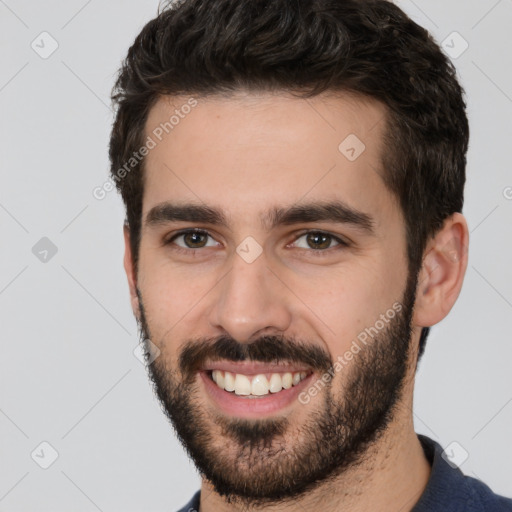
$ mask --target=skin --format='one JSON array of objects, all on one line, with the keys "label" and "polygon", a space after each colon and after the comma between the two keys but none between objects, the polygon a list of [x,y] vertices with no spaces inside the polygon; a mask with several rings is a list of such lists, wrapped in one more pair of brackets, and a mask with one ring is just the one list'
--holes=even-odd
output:
[{"label": "skin", "polygon": [[[333,361],[350,349],[352,341],[403,296],[408,274],[404,218],[395,197],[383,184],[381,162],[385,107],[377,102],[350,94],[322,95],[304,101],[284,94],[237,93],[231,97],[198,98],[198,104],[146,157],[143,214],[138,270],[134,271],[129,229],[125,228],[125,264],[134,315],[140,320],[139,290],[153,343],[161,350],[160,365],[175,370],[184,344],[193,339],[227,335],[244,345],[264,335],[297,336],[329,354]],[[419,276],[412,324],[411,349],[401,396],[391,422],[361,464],[348,468],[333,481],[287,504],[267,505],[264,510],[381,511],[411,510],[428,483],[430,468],[414,430],[412,408],[418,342],[422,327],[434,325],[446,316],[459,296],[467,264],[468,229],[464,217],[457,213],[446,220],[442,229],[428,242]],[[373,236],[358,227],[326,221],[264,229],[259,218],[271,208],[338,198],[375,219]],[[152,208],[165,201],[202,203],[222,209],[229,221],[229,228],[181,221],[148,226],[143,221]],[[200,228],[209,231],[208,247],[179,254],[175,246],[162,243],[182,228]],[[161,98],[150,112],[146,127],[148,134],[188,101],[188,97]],[[241,510],[218,495],[209,481],[202,478],[200,512]],[[304,425],[322,405],[322,391],[306,404],[294,403],[286,412],[292,425]],[[303,232],[320,230],[349,241],[349,247],[338,247],[334,240],[323,256],[309,246]],[[349,161],[337,148],[349,134],[355,134],[367,147],[355,161]],[[262,254],[249,264],[235,250],[250,235],[262,247]],[[355,360],[332,378],[333,399],[342,403],[345,380]],[[223,442],[221,430],[211,417],[209,425],[214,438],[228,456],[236,457],[236,446]],[[208,412],[212,406],[198,379],[194,405]],[[293,450],[297,431],[291,430],[285,434],[286,449]],[[174,242],[186,249],[183,237]]]}]

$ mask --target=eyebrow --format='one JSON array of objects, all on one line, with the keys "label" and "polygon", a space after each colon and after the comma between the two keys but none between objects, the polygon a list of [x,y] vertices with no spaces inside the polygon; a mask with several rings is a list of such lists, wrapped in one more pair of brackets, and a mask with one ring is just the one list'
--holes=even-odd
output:
[{"label": "eyebrow", "polygon": [[[268,231],[276,227],[323,221],[351,225],[370,235],[375,235],[374,228],[375,222],[371,215],[356,209],[339,200],[326,202],[314,202],[294,205],[289,207],[272,207],[261,219],[261,226]],[[229,222],[223,211],[215,207],[199,204],[189,203],[185,204],[179,203],[163,202],[152,208],[146,216],[145,226],[150,227],[177,221],[181,221],[216,225],[229,229]]]}]

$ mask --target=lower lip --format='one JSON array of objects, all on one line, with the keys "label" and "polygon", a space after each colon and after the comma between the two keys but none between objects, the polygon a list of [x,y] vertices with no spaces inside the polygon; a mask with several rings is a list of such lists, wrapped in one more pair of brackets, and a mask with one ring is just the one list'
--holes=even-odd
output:
[{"label": "lower lip", "polygon": [[237,395],[233,392],[229,392],[219,388],[215,382],[211,379],[205,371],[200,371],[199,373],[204,384],[206,391],[220,409],[225,413],[236,416],[241,416],[249,418],[261,418],[262,414],[271,414],[282,410],[294,403],[298,396],[310,383],[313,377],[314,373],[311,374],[294,386],[276,393],[270,393],[257,398],[247,398],[247,395]]}]

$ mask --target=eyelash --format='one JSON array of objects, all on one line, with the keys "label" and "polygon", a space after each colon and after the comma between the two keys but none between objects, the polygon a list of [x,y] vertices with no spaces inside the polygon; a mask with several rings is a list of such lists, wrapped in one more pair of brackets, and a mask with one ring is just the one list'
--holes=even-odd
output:
[{"label": "eyelash", "polygon": [[[349,243],[330,233],[319,230],[309,230],[299,234],[293,241],[292,243],[294,243],[301,238],[309,234],[314,234],[323,235],[329,237],[333,240],[338,243],[338,246],[327,248],[329,249],[299,249],[299,250],[308,252],[314,254],[315,257],[319,256],[321,257],[333,249],[343,249],[349,247]],[[172,245],[174,241],[181,236],[194,233],[209,236],[213,239],[208,231],[199,229],[186,229],[175,233],[172,237],[167,240],[165,240],[163,245],[168,246]],[[195,252],[205,248],[185,248],[175,245],[172,250],[184,254],[195,254]]]}]

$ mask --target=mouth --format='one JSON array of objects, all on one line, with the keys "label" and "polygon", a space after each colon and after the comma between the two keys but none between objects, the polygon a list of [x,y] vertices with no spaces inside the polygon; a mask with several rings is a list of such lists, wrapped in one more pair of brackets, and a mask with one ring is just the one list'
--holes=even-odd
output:
[{"label": "mouth", "polygon": [[307,388],[313,377],[313,371],[307,368],[288,365],[273,365],[254,363],[246,363],[217,362],[209,365],[199,373],[207,395],[223,412],[236,416],[255,417],[280,411],[292,405],[300,393]]},{"label": "mouth", "polygon": [[308,372],[304,371],[297,372],[271,373],[252,375],[248,375],[219,370],[211,370],[206,372],[207,376],[221,389],[236,394],[237,396],[249,398],[260,398],[271,393],[275,394],[297,385],[308,376]]}]

